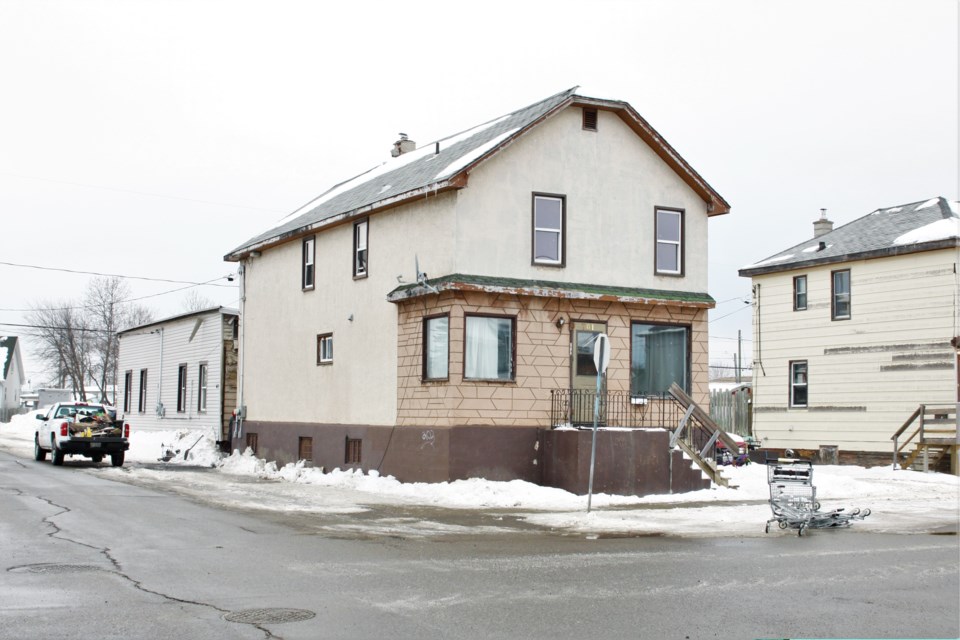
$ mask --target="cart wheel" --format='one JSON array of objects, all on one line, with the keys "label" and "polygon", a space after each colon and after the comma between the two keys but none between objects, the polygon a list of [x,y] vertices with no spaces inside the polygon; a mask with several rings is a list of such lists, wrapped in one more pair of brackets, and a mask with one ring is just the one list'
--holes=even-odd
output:
[{"label": "cart wheel", "polygon": [[871,510],[868,508],[863,510],[862,515],[861,517],[864,518],[870,515],[871,514]]},{"label": "cart wheel", "polygon": [[855,508],[849,515],[851,516],[855,516],[859,514],[860,514],[861,510],[859,508]]},{"label": "cart wheel", "polygon": [[821,507],[821,505],[819,502],[815,502],[813,505],[813,506],[814,511],[819,511]]},{"label": "cart wheel", "polygon": [[785,521],[782,520],[778,522],[778,524],[780,529],[785,529],[788,527],[788,523]]},{"label": "cart wheel", "polygon": [[798,529],[798,537],[802,537],[803,536],[806,529],[806,525],[803,524],[802,523]]}]

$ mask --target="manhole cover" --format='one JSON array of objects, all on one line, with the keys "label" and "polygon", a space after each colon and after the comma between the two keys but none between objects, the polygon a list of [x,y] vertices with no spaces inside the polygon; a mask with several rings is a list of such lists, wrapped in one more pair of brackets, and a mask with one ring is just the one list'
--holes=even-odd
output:
[{"label": "manhole cover", "polygon": [[275,608],[264,608],[260,609],[250,609],[232,612],[224,616],[226,620],[233,622],[249,624],[275,624],[307,620],[315,617],[315,613],[309,610],[297,609]]},{"label": "manhole cover", "polygon": [[70,564],[42,563],[12,567],[7,571],[12,572],[17,572],[41,574],[54,574],[73,573],[95,571],[101,571],[103,568],[96,565]]}]

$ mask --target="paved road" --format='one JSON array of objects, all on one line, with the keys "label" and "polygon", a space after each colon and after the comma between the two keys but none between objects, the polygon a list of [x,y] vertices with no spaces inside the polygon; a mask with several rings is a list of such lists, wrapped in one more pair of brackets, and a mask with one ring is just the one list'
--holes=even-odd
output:
[{"label": "paved road", "polygon": [[317,516],[230,511],[151,489],[105,480],[97,472],[71,465],[56,468],[0,452],[0,638],[190,638],[195,639],[300,638],[629,638],[959,637],[958,536],[899,536],[826,530],[801,539],[789,534],[745,539],[689,539],[661,537],[593,540],[518,529],[492,534],[409,539],[368,535],[375,526],[333,540],[312,522]]}]

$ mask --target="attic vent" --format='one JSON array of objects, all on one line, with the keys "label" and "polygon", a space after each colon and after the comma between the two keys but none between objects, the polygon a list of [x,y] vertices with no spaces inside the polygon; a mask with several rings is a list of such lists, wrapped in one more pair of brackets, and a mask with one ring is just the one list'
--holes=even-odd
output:
[{"label": "attic vent", "polygon": [[583,108],[583,129],[589,131],[597,131],[598,113],[596,109]]}]

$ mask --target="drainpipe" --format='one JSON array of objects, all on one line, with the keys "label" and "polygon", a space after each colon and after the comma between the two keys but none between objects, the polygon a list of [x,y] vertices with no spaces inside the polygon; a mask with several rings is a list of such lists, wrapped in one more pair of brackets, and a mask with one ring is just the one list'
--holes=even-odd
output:
[{"label": "drainpipe", "polygon": [[161,419],[164,417],[164,413],[162,401],[162,383],[163,361],[164,348],[163,345],[164,328],[160,327],[158,330],[160,337],[160,352],[158,378],[158,385],[156,407],[156,411],[155,411],[157,418]]},{"label": "drainpipe", "polygon": [[240,323],[238,332],[239,344],[238,369],[238,384],[237,405],[234,412],[234,427],[233,438],[239,438],[242,434],[244,415],[244,383],[245,379],[244,372],[245,348],[245,301],[246,293],[245,284],[248,265],[247,259],[243,259],[238,269],[240,294],[238,323]]}]

